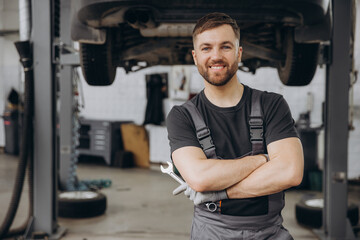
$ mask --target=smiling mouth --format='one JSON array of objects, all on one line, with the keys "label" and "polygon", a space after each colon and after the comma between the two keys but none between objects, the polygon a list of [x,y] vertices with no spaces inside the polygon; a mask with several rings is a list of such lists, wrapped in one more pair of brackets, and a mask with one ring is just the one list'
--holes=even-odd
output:
[{"label": "smiling mouth", "polygon": [[225,66],[223,65],[219,66],[219,65],[215,66],[209,66],[209,68],[216,70],[220,70],[225,68]]}]

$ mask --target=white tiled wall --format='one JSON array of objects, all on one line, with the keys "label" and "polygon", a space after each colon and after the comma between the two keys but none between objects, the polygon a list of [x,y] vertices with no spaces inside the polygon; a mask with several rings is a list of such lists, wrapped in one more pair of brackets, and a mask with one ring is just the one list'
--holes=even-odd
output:
[{"label": "white tiled wall", "polygon": [[169,73],[171,69],[168,67],[163,67],[159,66],[146,69],[139,72],[126,74],[122,68],[118,68],[116,77],[114,83],[110,86],[106,86],[98,87],[90,86],[86,83],[81,74],[80,75],[81,80],[84,91],[85,107],[80,114],[86,118],[93,119],[120,120],[130,120],[138,124],[142,124],[144,120],[147,100],[146,97],[146,86],[145,75],[153,73]]},{"label": "white tiled wall", "polygon": [[168,145],[167,131],[165,126],[160,126],[149,124],[145,126],[147,131],[148,132],[150,145],[150,161],[154,163],[165,163],[165,162],[170,160],[170,149]]}]

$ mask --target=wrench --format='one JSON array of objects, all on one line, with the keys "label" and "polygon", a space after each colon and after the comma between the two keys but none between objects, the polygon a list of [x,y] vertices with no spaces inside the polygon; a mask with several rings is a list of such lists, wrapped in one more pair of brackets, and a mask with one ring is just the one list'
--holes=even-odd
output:
[{"label": "wrench", "polygon": [[161,171],[164,173],[168,174],[179,183],[181,184],[185,184],[185,182],[177,175],[173,172],[173,164],[171,162],[167,161],[168,166],[169,167],[165,168],[162,166],[160,166]]},{"label": "wrench", "polygon": [[[169,167],[165,168],[162,166],[160,166],[161,171],[168,174],[179,183],[182,185],[182,184],[186,184],[180,177],[173,172],[173,164],[171,162],[167,161],[168,166]],[[216,203],[212,202],[210,202],[205,204],[207,208],[210,212],[215,212],[217,209],[218,208]]]}]

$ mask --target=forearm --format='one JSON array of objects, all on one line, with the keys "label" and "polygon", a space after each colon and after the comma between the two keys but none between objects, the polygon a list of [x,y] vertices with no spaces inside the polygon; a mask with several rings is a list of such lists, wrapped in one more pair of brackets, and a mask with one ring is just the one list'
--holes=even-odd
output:
[{"label": "forearm", "polygon": [[287,169],[283,169],[273,162],[268,162],[253,172],[246,178],[234,185],[228,188],[227,191],[228,197],[232,199],[243,198],[248,198],[262,196],[271,194],[279,192],[293,186],[292,181],[289,181],[289,177],[286,173]]},{"label": "forearm", "polygon": [[285,147],[280,151],[278,151],[279,144],[275,144],[268,149],[276,153],[269,153],[270,161],[255,170],[246,178],[227,189],[228,198],[248,198],[273,194],[297,185],[301,183],[303,172],[303,157],[301,143],[295,139],[291,139],[279,145]]},{"label": "forearm", "polygon": [[210,191],[216,191],[225,189],[241,181],[247,177],[255,170],[267,161],[264,156],[256,155],[258,156],[249,156],[242,159],[221,160],[215,159],[207,159],[200,162],[198,166],[199,172],[195,175],[194,188],[201,192]]},{"label": "forearm", "polygon": [[216,159],[206,159],[206,157],[201,157],[196,155],[197,151],[188,156],[188,152],[178,152],[174,151],[173,156],[175,164],[183,177],[190,187],[196,191],[201,192],[222,190],[230,187],[247,177],[251,173],[266,162],[266,157],[262,155],[252,156],[248,156],[241,159],[222,160]]}]

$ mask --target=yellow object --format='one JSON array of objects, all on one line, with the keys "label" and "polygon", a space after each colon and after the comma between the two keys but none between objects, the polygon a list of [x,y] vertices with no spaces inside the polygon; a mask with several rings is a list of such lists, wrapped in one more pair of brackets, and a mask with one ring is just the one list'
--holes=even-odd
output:
[{"label": "yellow object", "polygon": [[149,140],[147,132],[144,126],[141,126],[133,124],[122,124],[121,127],[122,138],[125,151],[129,151],[133,153],[134,157],[134,162],[137,167],[149,168],[150,164],[149,157]]}]

